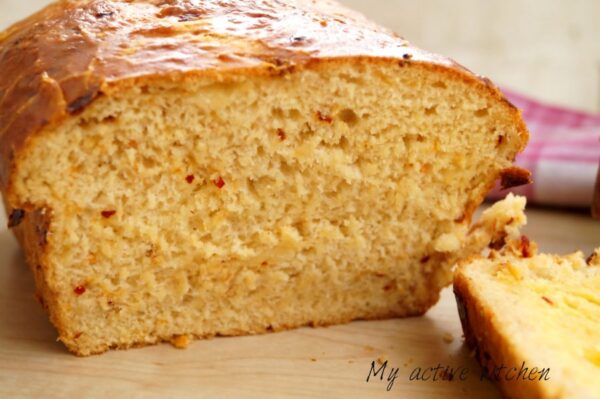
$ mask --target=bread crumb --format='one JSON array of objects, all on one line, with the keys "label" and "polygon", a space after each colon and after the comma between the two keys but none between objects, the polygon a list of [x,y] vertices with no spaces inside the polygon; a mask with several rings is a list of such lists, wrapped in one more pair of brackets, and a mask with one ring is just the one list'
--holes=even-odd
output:
[{"label": "bread crumb", "polygon": [[443,341],[449,344],[453,342],[454,340],[454,339],[453,335],[447,332],[443,334]]},{"label": "bread crumb", "polygon": [[514,263],[510,262],[509,261],[506,265],[508,270],[513,276],[515,279],[520,280],[523,278],[522,272],[521,271]]},{"label": "bread crumb", "polygon": [[386,361],[386,356],[383,354],[381,355],[377,358],[377,363],[381,365],[383,365]]},{"label": "bread crumb", "polygon": [[311,363],[312,362],[316,362],[318,360],[315,358],[310,358]]},{"label": "bread crumb", "polygon": [[187,348],[190,342],[190,339],[188,335],[174,335],[171,339],[170,343],[176,348],[180,349],[184,349]]},{"label": "bread crumb", "polygon": [[459,249],[461,245],[460,238],[453,234],[447,233],[437,238],[434,243],[434,247],[435,251],[444,253],[447,252],[451,252],[455,251]]}]

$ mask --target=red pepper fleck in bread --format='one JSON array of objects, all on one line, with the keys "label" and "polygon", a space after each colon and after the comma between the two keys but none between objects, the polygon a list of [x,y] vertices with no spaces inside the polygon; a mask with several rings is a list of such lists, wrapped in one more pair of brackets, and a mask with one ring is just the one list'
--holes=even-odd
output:
[{"label": "red pepper fleck in bread", "polygon": [[422,314],[439,299],[439,290],[451,282],[451,264],[487,244],[468,233],[472,213],[500,175],[507,185],[526,183],[528,174],[511,166],[515,155],[525,146],[528,134],[520,115],[495,86],[452,61],[411,46],[407,41],[331,1],[74,0],[58,2],[0,33],[0,184],[10,222],[34,273],[37,289],[61,340],[74,354],[87,355],[117,348],[174,340],[179,347],[191,337],[261,333],[295,327]]}]

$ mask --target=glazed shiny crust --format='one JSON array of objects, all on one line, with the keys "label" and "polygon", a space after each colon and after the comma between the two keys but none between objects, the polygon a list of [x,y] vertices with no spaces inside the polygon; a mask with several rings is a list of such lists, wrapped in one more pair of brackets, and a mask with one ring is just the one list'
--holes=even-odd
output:
[{"label": "glazed shiny crust", "polygon": [[[351,58],[382,58],[404,63],[424,63],[432,67],[445,69],[478,86],[482,86],[498,99],[506,101],[498,90],[486,79],[473,74],[450,59],[429,53],[414,47],[401,37],[370,22],[360,15],[328,0],[214,0],[64,0],[53,4],[0,34],[0,168],[0,187],[11,200],[11,177],[28,138],[82,110],[101,95],[106,95],[141,79],[176,79],[182,75],[273,74],[328,59]],[[522,124],[517,114],[514,121]]]}]

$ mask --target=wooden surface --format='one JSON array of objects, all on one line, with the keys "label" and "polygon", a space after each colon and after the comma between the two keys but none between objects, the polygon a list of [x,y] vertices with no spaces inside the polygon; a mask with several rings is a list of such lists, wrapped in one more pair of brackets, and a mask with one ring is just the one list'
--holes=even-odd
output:
[{"label": "wooden surface", "polygon": [[[303,328],[298,330],[251,337],[220,338],[192,343],[187,350],[178,350],[167,344],[125,351],[116,351],[88,358],[78,358],[69,354],[61,344],[55,341],[56,333],[40,306],[33,298],[33,281],[14,238],[4,227],[0,227],[0,398],[187,398],[191,397],[246,398],[294,398],[298,397],[343,398],[499,398],[496,388],[486,380],[480,381],[480,370],[464,346],[454,300],[450,289],[445,289],[441,301],[424,317],[399,320],[360,322],[325,328]],[[538,241],[543,251],[564,252],[580,249],[587,253],[600,243],[600,223],[583,214],[530,209],[527,234]],[[438,365],[469,369],[466,381],[409,381],[409,375],[418,367],[437,367]],[[400,369],[390,392],[386,391],[387,379],[366,381],[372,362],[379,358],[388,360],[387,374],[392,367]],[[5,226],[5,221],[0,215],[0,226]]]}]

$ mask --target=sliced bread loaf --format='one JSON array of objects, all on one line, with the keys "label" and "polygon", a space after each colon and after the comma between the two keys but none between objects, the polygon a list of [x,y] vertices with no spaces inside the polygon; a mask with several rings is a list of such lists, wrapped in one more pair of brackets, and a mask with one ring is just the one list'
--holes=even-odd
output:
[{"label": "sliced bread loaf", "polygon": [[422,314],[437,301],[440,289],[451,282],[451,264],[465,253],[472,213],[498,178],[507,186],[526,182],[529,174],[511,166],[515,155],[526,145],[527,132],[519,113],[488,80],[477,76],[448,59],[412,47],[405,40],[330,1],[157,1],[94,0],[57,2],[0,35],[0,182],[10,221],[35,275],[39,295],[67,348],[80,355],[173,339],[180,345],[189,337],[259,333],[305,325]]}]

